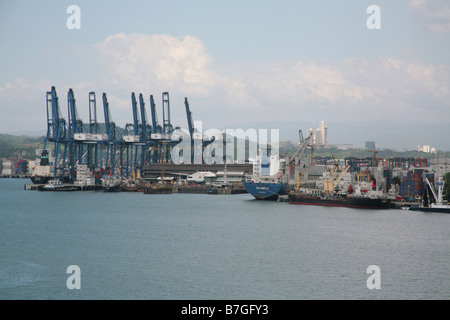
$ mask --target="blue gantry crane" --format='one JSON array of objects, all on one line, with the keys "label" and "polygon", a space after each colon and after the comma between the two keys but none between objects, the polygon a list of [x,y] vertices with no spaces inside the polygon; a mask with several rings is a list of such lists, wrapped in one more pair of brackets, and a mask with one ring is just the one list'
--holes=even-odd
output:
[{"label": "blue gantry crane", "polygon": [[152,124],[149,123],[145,106],[144,98],[142,92],[139,96],[141,116],[142,122],[141,137],[140,135],[141,143],[141,151],[138,164],[141,176],[142,176],[143,172],[143,166],[151,161],[149,149],[153,144],[153,140],[151,138],[153,128]]},{"label": "blue gantry crane", "polygon": [[68,161],[69,179],[72,183],[75,179],[75,174],[76,164],[83,164],[84,144],[87,139],[87,135],[83,131],[83,123],[78,114],[76,106],[76,102],[74,94],[72,89],[70,88],[67,96],[68,102],[68,139],[67,143],[68,151]]},{"label": "blue gantry crane", "polygon": [[190,163],[194,163],[194,125],[193,121],[192,112],[191,112],[187,97],[185,97],[185,102],[184,100],[186,113],[187,119],[188,129],[190,136],[190,147],[191,145]]},{"label": "blue gantry crane", "polygon": [[105,162],[105,167],[106,173],[114,174],[115,165],[116,151],[116,124],[111,119],[109,105],[107,98],[106,93],[103,93],[103,103],[105,123],[105,129],[107,137],[106,157]]},{"label": "blue gantry crane", "polygon": [[133,92],[131,95],[133,121],[133,123],[126,124],[125,130],[127,135],[123,136],[123,140],[125,144],[126,152],[126,161],[125,176],[128,177],[131,168],[130,164],[130,160],[134,154],[133,169],[131,170],[135,170],[137,162],[138,145],[137,147],[136,143],[140,141],[141,126],[135,93]]},{"label": "blue gantry crane", "polygon": [[[133,123],[126,124],[125,132],[122,136],[123,129],[117,127],[111,116],[111,112],[106,94],[103,93],[104,126],[98,122],[96,100],[96,95],[94,91],[89,92],[89,125],[83,123],[78,113],[74,91],[69,89],[67,96],[68,121],[62,116],[55,87],[52,87],[46,96],[47,120],[47,132],[43,150],[47,152],[47,144],[54,142],[54,158],[53,178],[74,181],[76,177],[76,164],[86,164],[92,170],[101,170],[108,174],[128,177],[131,168],[135,174],[139,171],[142,177],[144,164],[170,161],[170,150],[177,141],[172,141],[173,127],[171,121],[169,94],[165,91],[162,95],[162,102],[163,122],[159,124],[153,95],[150,95],[150,103],[151,121],[147,117],[143,95],[139,93],[139,107],[135,93],[131,95],[133,118]],[[191,141],[195,134],[189,103],[185,98],[185,104]],[[126,161],[122,156],[126,150]],[[162,153],[167,155],[161,160]]]},{"label": "blue gantry crane", "polygon": [[89,94],[89,126],[90,140],[88,143],[88,158],[87,163],[90,168],[100,167],[99,160],[102,156],[102,149],[103,141],[101,133],[100,127],[97,120],[97,116],[96,97],[95,92],[91,91]]},{"label": "blue gantry crane", "polygon": [[[60,159],[62,149],[64,149],[64,156],[66,152],[67,134],[67,127],[66,120],[62,118],[59,106],[58,98],[55,87],[53,86],[50,92],[47,92],[46,97],[47,119],[47,127],[46,142],[49,141],[54,143],[54,158],[53,179],[57,180],[58,167],[60,164],[61,170],[61,178],[65,177],[64,176],[64,170],[65,156]],[[44,151],[46,148],[46,143],[44,143]]]},{"label": "blue gantry crane", "polygon": [[170,106],[169,93],[167,92],[163,92],[162,97],[163,120],[163,132],[167,134],[171,134],[173,131],[173,127],[171,123],[170,114]]}]

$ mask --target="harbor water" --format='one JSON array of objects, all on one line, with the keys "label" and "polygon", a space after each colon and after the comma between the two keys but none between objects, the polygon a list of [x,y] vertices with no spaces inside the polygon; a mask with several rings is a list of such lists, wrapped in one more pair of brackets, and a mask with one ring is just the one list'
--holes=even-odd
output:
[{"label": "harbor water", "polygon": [[[148,195],[133,192],[107,193],[99,191],[71,192],[24,191],[25,179],[0,179],[0,299],[149,299],[153,300],[210,299],[262,299],[279,300],[326,299],[450,299],[450,214],[413,212],[405,210],[372,210],[305,206],[286,203],[254,200],[250,194],[226,195],[179,194]],[[73,265],[79,266],[80,289],[69,289],[67,268]],[[373,274],[367,271],[370,266],[379,266],[378,289],[370,289],[367,282]]]}]

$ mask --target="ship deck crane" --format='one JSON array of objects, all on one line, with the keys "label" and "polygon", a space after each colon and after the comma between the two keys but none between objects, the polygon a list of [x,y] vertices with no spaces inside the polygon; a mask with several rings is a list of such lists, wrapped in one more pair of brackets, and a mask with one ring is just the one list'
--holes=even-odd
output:
[{"label": "ship deck crane", "polygon": [[[443,203],[442,202],[442,198],[437,195],[435,189],[431,184],[428,178],[425,178],[425,181],[431,191],[434,198],[434,201],[439,204]],[[440,191],[439,194],[442,194]]]},{"label": "ship deck crane", "polygon": [[303,135],[302,130],[299,130],[299,143],[289,152],[287,154],[285,158],[288,159],[289,173],[289,177],[292,173],[291,172],[292,165],[297,167],[300,163],[303,155],[306,149],[310,146],[310,142],[312,138],[312,134],[311,134],[306,138],[303,137]]},{"label": "ship deck crane", "polygon": [[331,194],[335,191],[334,190],[339,183],[342,179],[345,173],[349,170],[350,166],[351,165],[347,165],[346,167],[341,173],[338,177],[337,179],[334,179],[335,176],[337,171],[335,167],[335,169],[331,175],[330,178],[324,180],[324,186],[323,188],[325,193],[327,194]]}]

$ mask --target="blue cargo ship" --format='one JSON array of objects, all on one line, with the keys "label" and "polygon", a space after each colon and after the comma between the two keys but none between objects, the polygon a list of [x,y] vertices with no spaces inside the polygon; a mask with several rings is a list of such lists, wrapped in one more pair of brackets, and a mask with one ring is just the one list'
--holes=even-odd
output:
[{"label": "blue cargo ship", "polygon": [[254,196],[257,200],[277,200],[278,195],[282,195],[286,194],[286,190],[287,184],[285,183],[281,183],[259,182],[244,182],[244,186],[247,192]]},{"label": "blue cargo ship", "polygon": [[268,156],[267,153],[263,153],[262,156],[258,156],[253,163],[253,174],[247,177],[246,181],[244,182],[244,186],[247,192],[254,196],[257,200],[277,200],[279,195],[283,195],[286,194],[287,185],[287,177],[283,173],[285,165],[285,160],[280,160],[278,156]]}]

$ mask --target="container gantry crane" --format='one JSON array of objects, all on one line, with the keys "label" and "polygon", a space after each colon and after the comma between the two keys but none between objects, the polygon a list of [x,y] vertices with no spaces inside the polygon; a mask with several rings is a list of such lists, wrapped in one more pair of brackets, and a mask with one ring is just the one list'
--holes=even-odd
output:
[{"label": "container gantry crane", "polygon": [[[49,141],[54,143],[54,167],[53,178],[57,181],[57,172],[59,163],[61,163],[61,178],[65,177],[64,176],[64,172],[65,156],[67,140],[67,129],[66,120],[62,118],[59,106],[58,98],[55,87],[53,86],[50,92],[47,92],[46,97],[47,121],[47,132],[45,141],[44,146],[44,150],[46,150],[46,142]],[[64,154],[60,160],[60,155],[62,147],[64,148]]]},{"label": "container gantry crane", "polygon": [[88,145],[88,158],[87,162],[89,167],[95,167],[99,165],[98,161],[99,155],[101,159],[102,151],[102,147],[103,139],[101,134],[99,125],[97,121],[97,116],[96,99],[95,92],[91,91],[89,94],[89,130],[91,141]]},{"label": "container gantry crane", "polygon": [[115,161],[118,142],[117,138],[116,125],[111,119],[109,105],[107,98],[106,93],[103,93],[103,102],[105,122],[105,128],[107,136],[107,142],[106,155],[105,168],[106,172],[110,171],[110,174],[114,174],[116,165]]},{"label": "container gantry crane", "polygon": [[70,87],[67,95],[68,107],[68,140],[67,145],[69,154],[68,155],[68,160],[69,178],[72,183],[75,178],[75,168],[77,164],[83,164],[83,157],[84,147],[83,142],[86,142],[87,136],[83,131],[83,122],[79,118],[78,113],[76,107],[76,102],[73,91]]},{"label": "container gantry crane", "polygon": [[188,129],[190,136],[190,147],[191,145],[190,163],[194,163],[194,125],[192,115],[192,111],[191,113],[190,108],[187,97],[185,97],[185,107],[187,119]]},{"label": "container gantry crane", "polygon": [[130,158],[132,158],[134,152],[133,171],[136,167],[137,155],[138,148],[138,144],[140,140],[140,136],[142,129],[141,123],[140,122],[139,115],[135,93],[133,92],[131,95],[132,107],[133,123],[127,123],[125,129],[126,135],[123,136],[123,141],[125,145],[126,153],[126,161],[125,176],[127,177],[129,176],[130,162]]}]

